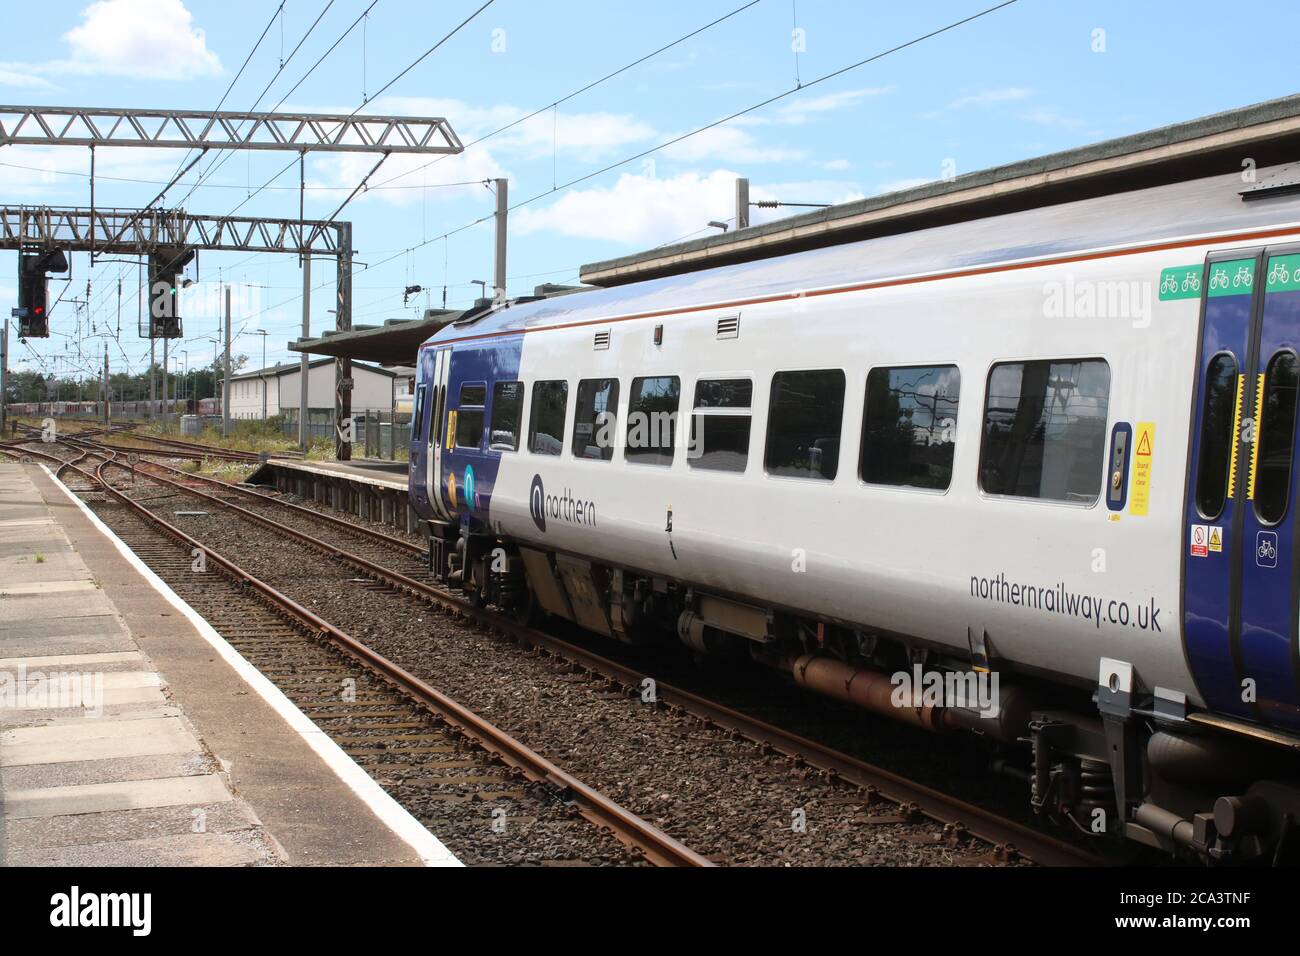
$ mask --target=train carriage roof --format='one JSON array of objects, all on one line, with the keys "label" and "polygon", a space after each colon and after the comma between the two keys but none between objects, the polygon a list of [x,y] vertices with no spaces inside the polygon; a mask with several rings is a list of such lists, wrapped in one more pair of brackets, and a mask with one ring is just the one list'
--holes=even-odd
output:
[{"label": "train carriage roof", "polygon": [[1095,250],[1163,243],[1181,237],[1250,232],[1300,221],[1300,177],[1298,169],[1286,166],[1258,170],[1255,184],[1245,183],[1238,172],[1025,210],[669,276],[509,306],[448,324],[428,341],[438,343],[557,326],[591,323],[622,317],[736,305],[822,289],[852,286],[906,277],[955,272],[1022,260],[1052,259]]}]

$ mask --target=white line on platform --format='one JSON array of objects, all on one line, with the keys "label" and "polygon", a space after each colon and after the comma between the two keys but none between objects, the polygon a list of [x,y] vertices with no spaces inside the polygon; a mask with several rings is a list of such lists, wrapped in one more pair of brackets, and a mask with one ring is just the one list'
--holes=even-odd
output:
[{"label": "white line on platform", "polygon": [[144,578],[191,622],[197,630],[222,657],[304,740],[351,790],[397,835],[412,847],[427,866],[459,866],[463,865],[441,841],[403,807],[289,700],[282,691],[238,653],[210,624],[181,598],[154,572],[78,497],[44,465],[39,464],[43,470],[99,531],[109,539],[123,556]]}]

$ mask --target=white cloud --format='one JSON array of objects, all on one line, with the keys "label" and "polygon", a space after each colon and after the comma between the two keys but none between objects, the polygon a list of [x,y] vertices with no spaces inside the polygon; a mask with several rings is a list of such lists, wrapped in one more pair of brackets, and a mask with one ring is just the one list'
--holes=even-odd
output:
[{"label": "white cloud", "polygon": [[943,108],[922,114],[923,119],[933,119],[950,112],[957,112],[973,108],[985,108],[998,104],[1021,101],[1031,96],[1032,90],[1022,87],[1006,87],[980,91],[976,93],[963,95],[952,101]]},{"label": "white cloud", "polygon": [[222,73],[220,59],[207,47],[205,32],[193,25],[193,16],[181,0],[98,0],[82,10],[82,22],[61,37],[70,47],[71,57],[39,63],[0,63],[0,73],[30,76],[34,74],[57,75],[68,74],[121,76],[139,79],[185,80]]},{"label": "white cloud", "polygon": [[[508,176],[487,148],[478,148],[456,155],[447,155],[425,169],[419,168],[430,162],[430,156],[393,153],[372,177],[371,185],[379,186],[396,178],[388,187],[372,189],[359,194],[353,201],[379,200],[395,206],[407,206],[427,199],[438,202],[467,197],[479,199],[488,210],[492,203],[481,181]],[[324,205],[337,205],[348,195],[340,187],[350,189],[360,183],[376,162],[376,157],[369,154],[346,153],[325,156],[314,163],[309,181],[308,199]],[[463,186],[422,189],[445,183],[471,183]],[[332,187],[332,189],[310,191],[310,187]]]},{"label": "white cloud", "polygon": [[659,152],[666,158],[687,162],[714,159],[743,164],[797,162],[807,160],[807,150],[775,146],[771,147],[761,146],[751,132],[733,125],[723,125],[704,130]]},{"label": "white cloud", "polygon": [[[572,113],[561,110],[554,114],[548,111],[523,121],[489,140],[492,149],[501,155],[532,159],[548,156],[554,151],[563,154],[576,154],[589,158],[607,157],[631,145],[651,141],[656,135],[654,128],[630,115],[602,112]],[[479,107],[458,100],[415,97],[391,97],[369,104],[367,111],[405,115],[445,117],[463,141],[467,143],[493,132],[527,115],[530,111],[507,104]]]},{"label": "white cloud", "polygon": [[778,109],[775,121],[793,124],[802,124],[808,122],[815,116],[851,107],[865,99],[883,96],[894,92],[894,86],[854,89],[803,99],[797,95],[789,102]]},{"label": "white cloud", "polygon": [[84,72],[145,78],[185,79],[221,73],[221,64],[216,54],[208,50],[204,30],[194,27],[192,15],[181,0],[98,0],[83,11],[83,22],[62,38],[72,47],[74,60]]},{"label": "white cloud", "polygon": [[973,106],[986,106],[1006,102],[1023,100],[1031,95],[1031,89],[1020,87],[1005,88],[988,90],[960,97],[949,104],[948,109],[953,110],[958,110]]},{"label": "white cloud", "polygon": [[618,242],[636,246],[647,246],[666,242],[702,228],[712,219],[726,220],[734,216],[735,172],[720,169],[706,175],[690,172],[663,179],[637,174],[623,174],[613,185],[571,190],[545,208],[524,208],[515,213],[512,228],[516,233],[527,234],[545,231],[568,236]]},{"label": "white cloud", "polygon": [[1052,108],[1036,108],[1021,114],[1021,118],[1036,124],[1045,126],[1069,129],[1074,129],[1084,126],[1083,121],[1077,117],[1067,116]]},{"label": "white cloud", "polygon": [[17,88],[47,90],[53,88],[51,83],[39,76],[27,72],[0,68],[0,86],[7,86]]},{"label": "white cloud", "polygon": [[[0,192],[6,196],[22,199],[47,197],[62,190],[86,191],[89,176],[88,161],[85,151],[56,147],[11,147],[0,153]],[[149,183],[166,183],[176,171],[177,153],[167,149],[131,148],[99,150],[96,157],[96,175],[106,179],[112,177],[143,180]]]}]

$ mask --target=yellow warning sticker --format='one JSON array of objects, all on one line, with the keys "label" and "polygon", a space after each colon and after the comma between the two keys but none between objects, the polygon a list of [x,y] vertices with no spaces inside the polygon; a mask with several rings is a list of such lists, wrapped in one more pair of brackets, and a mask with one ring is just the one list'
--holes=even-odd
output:
[{"label": "yellow warning sticker", "polygon": [[1241,428],[1242,407],[1244,394],[1245,375],[1238,375],[1233,426],[1232,431],[1233,441],[1231,453],[1227,497],[1229,501],[1235,498]]},{"label": "yellow warning sticker", "polygon": [[[1253,500],[1255,496],[1259,446],[1258,435],[1258,427],[1253,430],[1250,440],[1251,453],[1247,493],[1247,500]],[[1255,407],[1255,421],[1259,422],[1260,412],[1263,406],[1265,383],[1265,374],[1261,373],[1258,377]]]},{"label": "yellow warning sticker", "polygon": [[457,426],[457,410],[451,410],[448,416],[448,423],[446,441],[446,448],[450,451],[454,445]]},{"label": "yellow warning sticker", "polygon": [[1143,422],[1136,425],[1136,436],[1129,510],[1133,516],[1147,516],[1149,508],[1151,478],[1156,426],[1154,422]]},{"label": "yellow warning sticker", "polygon": [[1223,535],[1221,526],[1209,526],[1208,552],[1221,553],[1223,549]]}]

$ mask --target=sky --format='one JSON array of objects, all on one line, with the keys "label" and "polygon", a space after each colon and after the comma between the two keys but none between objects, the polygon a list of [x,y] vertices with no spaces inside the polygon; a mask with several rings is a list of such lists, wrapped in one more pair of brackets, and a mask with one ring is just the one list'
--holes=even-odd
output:
[{"label": "sky", "polygon": [[[455,157],[390,156],[338,218],[354,223],[354,324],[417,317],[428,307],[466,308],[493,275],[493,226],[494,195],[482,181],[504,176],[510,186],[508,291],[521,296],[542,282],[575,283],[581,265],[716,231],[709,221],[734,222],[734,180],[749,176],[753,200],[836,204],[1297,93],[1292,3],[1262,0],[1250,6],[1251,29],[1240,28],[1221,4],[1173,0],[1023,0],[824,80],[819,79],[984,10],[998,0],[938,0],[909,4],[831,0],[550,0],[463,0],[49,0],[42,4],[7,4],[0,44],[0,104],[209,109],[259,109],[445,117],[465,143],[484,138]],[[203,252],[186,275],[196,281],[183,303],[184,340],[173,345],[179,366],[211,362],[224,282],[234,286],[236,350],[258,365],[296,359],[286,346],[301,333],[302,281],[296,256]],[[145,371],[150,343],[137,334],[139,270],[133,262],[74,255],[68,277],[51,277],[51,339],[11,343],[11,368],[72,375],[99,366],[107,344],[113,370]],[[158,205],[202,215],[298,216],[297,166],[291,154],[241,151],[202,159]],[[0,202],[7,205],[89,206],[89,149],[0,146]],[[95,205],[138,209],[151,201],[187,160],[184,150],[104,148],[97,151]],[[306,216],[327,219],[378,159],[365,154],[313,154],[307,160]],[[333,327],[333,264],[313,264],[312,333]],[[0,251],[0,315],[16,305],[17,253]],[[694,32],[693,36],[574,96],[582,88]],[[755,223],[803,210],[753,210]],[[487,136],[538,109],[537,117]]]}]

